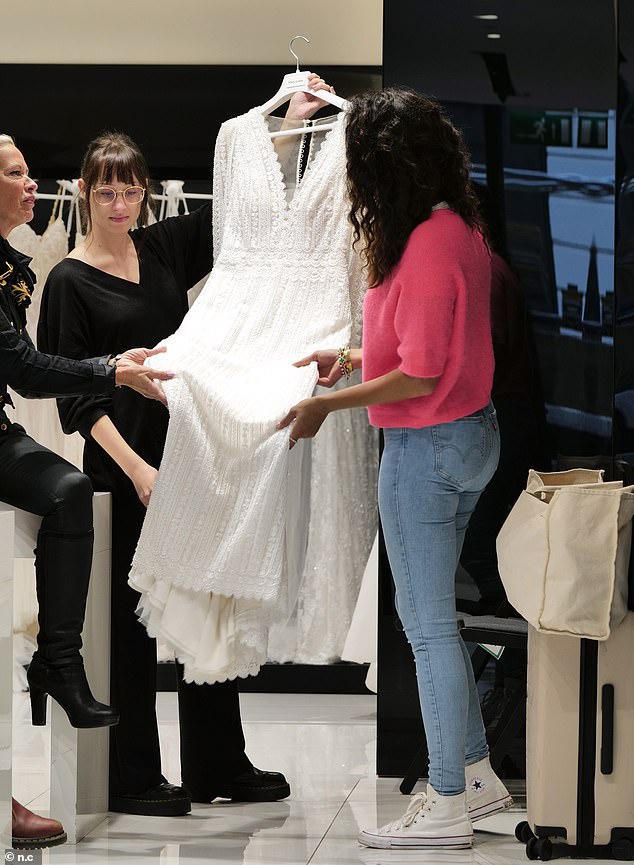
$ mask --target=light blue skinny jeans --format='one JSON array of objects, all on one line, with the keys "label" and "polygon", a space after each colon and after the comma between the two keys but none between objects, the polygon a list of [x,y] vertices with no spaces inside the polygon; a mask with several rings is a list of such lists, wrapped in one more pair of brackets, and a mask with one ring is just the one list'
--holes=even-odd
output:
[{"label": "light blue skinny jeans", "polygon": [[397,608],[415,659],[420,700],[429,753],[429,783],[441,795],[457,795],[465,789],[465,766],[487,757],[488,749],[469,653],[458,633],[455,594],[455,574],[468,522],[480,495],[495,471],[499,456],[499,433],[493,404],[462,419],[425,428],[384,428],[384,446],[379,475],[379,507],[387,551],[396,589]]}]

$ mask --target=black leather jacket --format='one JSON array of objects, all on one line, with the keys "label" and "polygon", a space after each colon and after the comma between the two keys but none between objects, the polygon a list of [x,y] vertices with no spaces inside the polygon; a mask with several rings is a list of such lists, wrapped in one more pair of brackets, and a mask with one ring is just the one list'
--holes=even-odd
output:
[{"label": "black leather jacket", "polygon": [[35,283],[35,276],[29,267],[31,259],[13,249],[5,239],[0,236],[0,434],[6,433],[11,423],[5,412],[5,405],[13,405],[7,391],[8,385],[22,396],[32,398],[110,393],[115,385],[115,370],[106,364],[107,357],[84,360],[76,360],[45,354],[36,350],[26,330],[26,312]]}]

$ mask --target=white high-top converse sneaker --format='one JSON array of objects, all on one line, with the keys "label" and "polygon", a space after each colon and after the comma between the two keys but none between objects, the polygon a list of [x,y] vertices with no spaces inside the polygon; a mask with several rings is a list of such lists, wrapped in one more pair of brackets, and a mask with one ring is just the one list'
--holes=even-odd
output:
[{"label": "white high-top converse sneaker", "polygon": [[382,848],[428,848],[457,849],[471,847],[473,842],[473,831],[467,811],[466,793],[450,796],[441,796],[428,784],[426,793],[421,793],[414,796],[406,812],[402,817],[378,829],[362,831],[359,835],[359,842],[367,847]]},{"label": "white high-top converse sneaker", "polygon": [[469,816],[472,822],[505,810],[513,806],[513,800],[505,786],[495,773],[490,765],[489,756],[465,768],[466,792]]},{"label": "white high-top converse sneaker", "polygon": [[422,852],[415,849],[399,848],[378,849],[359,846],[355,852],[360,865],[483,865],[485,858],[488,863],[494,860],[479,852],[479,848],[474,843],[473,847],[461,849],[452,849],[428,848]]}]

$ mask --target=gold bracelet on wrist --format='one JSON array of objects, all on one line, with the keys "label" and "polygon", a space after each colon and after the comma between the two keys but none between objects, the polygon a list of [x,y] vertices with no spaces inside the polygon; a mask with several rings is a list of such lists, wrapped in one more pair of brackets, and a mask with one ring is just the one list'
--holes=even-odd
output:
[{"label": "gold bracelet on wrist", "polygon": [[349,346],[338,350],[338,361],[342,375],[349,379],[353,370],[350,347]]}]

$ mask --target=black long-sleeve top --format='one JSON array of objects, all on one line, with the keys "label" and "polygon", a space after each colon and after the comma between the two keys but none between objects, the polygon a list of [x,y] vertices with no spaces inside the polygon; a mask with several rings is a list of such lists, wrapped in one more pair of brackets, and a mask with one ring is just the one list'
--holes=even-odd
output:
[{"label": "black long-sleeve top", "polygon": [[115,370],[104,362],[110,352],[104,351],[101,357],[91,357],[80,362],[63,357],[55,357],[36,350],[25,328],[26,310],[35,285],[35,276],[29,266],[31,259],[11,247],[5,238],[0,238],[0,429],[5,430],[9,422],[3,406],[9,401],[7,394],[7,386],[11,387],[23,396],[32,398],[73,394],[111,395],[115,384]]},{"label": "black long-sleeve top", "polygon": [[[139,284],[109,274],[77,259],[68,258],[53,268],[44,287],[38,329],[38,345],[79,359],[104,351],[117,352],[132,344],[151,348],[177,329],[187,311],[187,290],[212,269],[211,203],[188,215],[170,218],[130,233],[139,257],[140,273]],[[79,431],[85,438],[84,469],[92,479],[96,489],[109,489],[124,477],[117,465],[89,435],[99,417],[107,415],[130,446],[147,462],[158,467],[163,450],[168,420],[166,407],[144,398],[124,387],[104,396],[85,396],[58,400],[60,418],[65,432]]]}]

